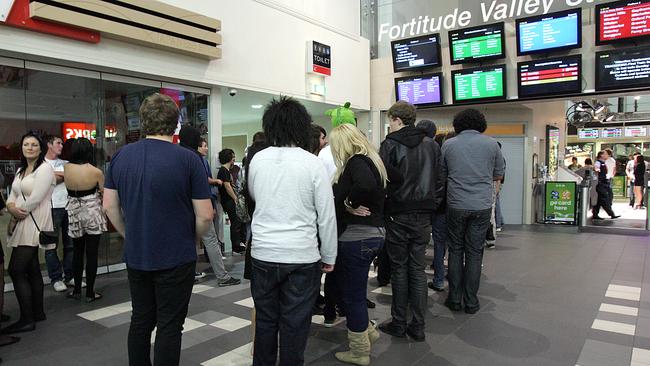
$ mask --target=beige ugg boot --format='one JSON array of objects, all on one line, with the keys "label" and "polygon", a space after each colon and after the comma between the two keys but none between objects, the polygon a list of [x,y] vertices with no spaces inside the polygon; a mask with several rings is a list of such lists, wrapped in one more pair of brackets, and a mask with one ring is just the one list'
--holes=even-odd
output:
[{"label": "beige ugg boot", "polygon": [[368,325],[368,330],[367,328],[368,333],[368,337],[371,344],[371,345],[375,343],[379,338],[381,334],[377,331],[375,323],[371,320]]},{"label": "beige ugg boot", "polygon": [[334,355],[339,361],[362,366],[367,366],[370,362],[370,343],[367,330],[363,332],[353,332],[348,330],[348,337],[350,350],[346,352],[338,352]]}]

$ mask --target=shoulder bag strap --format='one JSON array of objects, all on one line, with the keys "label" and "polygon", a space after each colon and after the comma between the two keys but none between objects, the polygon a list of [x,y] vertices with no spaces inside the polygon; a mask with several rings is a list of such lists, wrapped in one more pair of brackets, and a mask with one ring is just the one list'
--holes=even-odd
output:
[{"label": "shoulder bag strap", "polygon": [[[38,231],[41,232],[41,231],[33,216],[34,215],[30,212],[29,214]],[[26,201],[26,198],[24,194],[21,189],[21,193],[24,200]]]}]

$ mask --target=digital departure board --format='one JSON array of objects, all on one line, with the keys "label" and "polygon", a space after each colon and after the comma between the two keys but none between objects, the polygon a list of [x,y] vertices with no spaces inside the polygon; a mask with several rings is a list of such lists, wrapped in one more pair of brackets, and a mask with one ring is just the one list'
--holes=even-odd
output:
[{"label": "digital departure board", "polygon": [[603,128],[601,132],[602,139],[603,138],[619,138],[623,136],[623,132],[622,128],[618,127],[614,127],[616,128]]},{"label": "digital departure board", "polygon": [[647,135],[648,127],[644,126],[634,126],[630,127],[625,127],[624,131],[625,137],[646,137]]},{"label": "digital departure board", "polygon": [[650,87],[650,47],[630,49],[603,51],[596,53],[596,90],[611,90],[633,88]]},{"label": "digital departure board", "polygon": [[478,62],[490,59],[497,59],[505,57],[505,41],[504,22],[468,28],[449,31],[448,35],[451,60],[451,64],[457,64],[474,62]]},{"label": "digital departure board", "polygon": [[596,5],[596,44],[600,45],[628,40],[639,40],[642,38],[650,38],[650,0],[625,0],[609,3]]},{"label": "digital departure board", "polygon": [[416,106],[429,106],[438,105],[443,103],[442,96],[442,73],[435,73],[433,74],[399,78],[395,79],[396,99],[408,102]]},{"label": "digital departure board", "polygon": [[581,39],[581,9],[573,9],[571,10],[519,19],[516,20],[517,43],[517,51],[519,56],[537,53],[541,53],[576,48],[580,48],[582,44]]},{"label": "digital departure board", "polygon": [[440,53],[440,39],[439,34],[432,34],[414,38],[392,41],[391,44],[393,60],[393,68],[395,72],[410,70],[414,70],[432,67],[436,67],[441,65]]},{"label": "digital departure board", "polygon": [[501,100],[506,98],[506,69],[505,65],[492,66],[469,69],[465,69],[452,71],[452,77],[453,99],[454,103],[460,103],[477,101],[496,100]]},{"label": "digital departure board", "polygon": [[536,61],[528,61],[518,63],[518,94],[519,98],[580,93],[582,89],[581,70],[581,55],[568,56]]},{"label": "digital departure board", "polygon": [[600,130],[596,128],[581,128],[583,129],[578,129],[578,135],[579,139],[598,139],[600,136]]}]

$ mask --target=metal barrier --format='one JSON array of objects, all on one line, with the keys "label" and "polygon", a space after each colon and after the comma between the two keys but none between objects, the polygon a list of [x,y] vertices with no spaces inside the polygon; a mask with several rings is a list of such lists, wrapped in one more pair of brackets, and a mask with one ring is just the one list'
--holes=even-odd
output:
[{"label": "metal barrier", "polygon": [[580,187],[580,205],[579,220],[579,224],[578,222],[579,227],[583,227],[587,226],[587,220],[588,212],[590,208],[590,190],[591,188],[588,181],[584,180]]}]

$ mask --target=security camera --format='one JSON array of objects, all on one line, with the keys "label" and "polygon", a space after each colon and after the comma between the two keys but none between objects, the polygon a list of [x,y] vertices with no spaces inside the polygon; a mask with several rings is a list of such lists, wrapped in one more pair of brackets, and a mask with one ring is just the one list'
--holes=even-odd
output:
[{"label": "security camera", "polygon": [[236,96],[238,92],[237,89],[230,89],[229,92],[228,92],[231,97],[232,97]]}]

